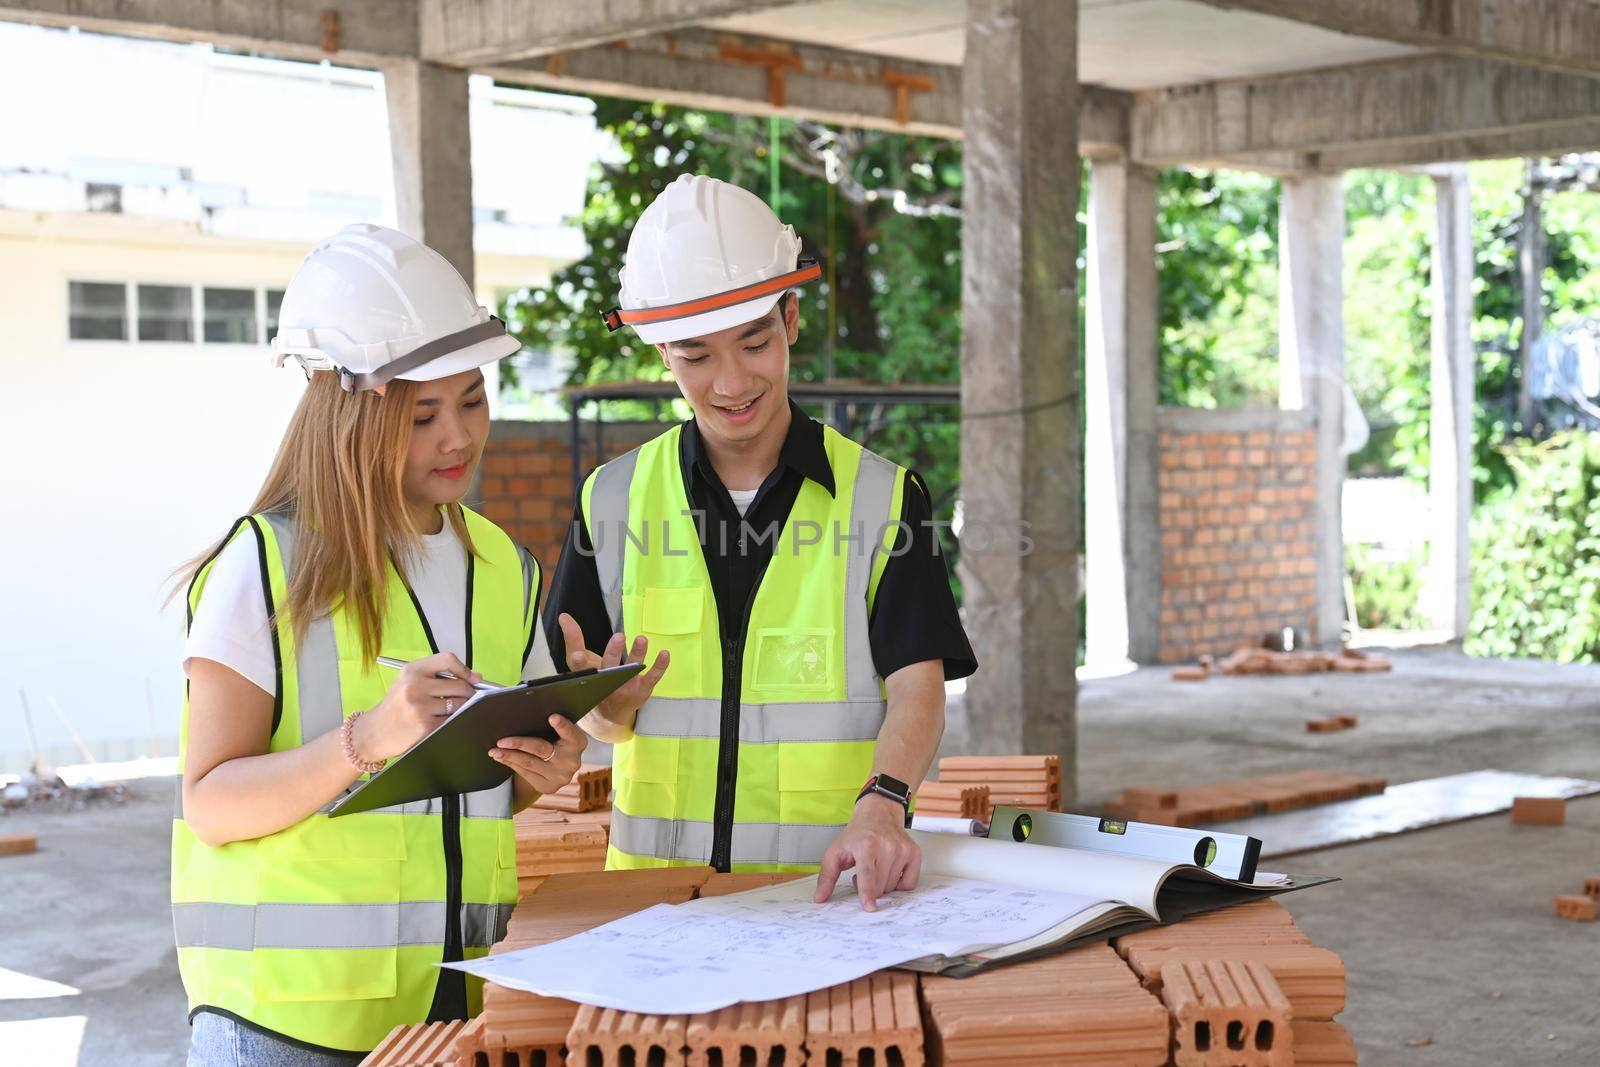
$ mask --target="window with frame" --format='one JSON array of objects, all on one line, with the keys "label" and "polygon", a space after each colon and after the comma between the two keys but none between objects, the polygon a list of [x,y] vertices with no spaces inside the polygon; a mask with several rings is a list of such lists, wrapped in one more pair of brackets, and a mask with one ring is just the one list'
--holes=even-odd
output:
[{"label": "window with frame", "polygon": [[192,342],[194,338],[194,316],[192,287],[186,286],[149,285],[137,285],[138,340],[142,342]]},{"label": "window with frame", "polygon": [[256,321],[256,291],[252,289],[229,289],[208,287],[203,290],[203,340],[208,343],[253,344],[257,342]]},{"label": "window with frame", "polygon": [[125,283],[110,283],[69,281],[69,338],[75,340],[126,340],[128,336],[127,321],[127,288]]}]

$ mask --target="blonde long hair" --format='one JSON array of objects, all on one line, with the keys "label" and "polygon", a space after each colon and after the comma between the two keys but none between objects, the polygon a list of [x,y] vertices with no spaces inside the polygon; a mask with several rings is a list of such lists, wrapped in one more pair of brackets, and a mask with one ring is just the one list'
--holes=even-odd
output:
[{"label": "blonde long hair", "polygon": [[[297,644],[314,618],[341,605],[354,612],[364,656],[371,658],[381,651],[383,622],[388,605],[388,565],[391,560],[404,576],[404,562],[422,547],[422,538],[404,498],[403,475],[411,435],[416,384],[400,378],[390,382],[383,396],[371,391],[345,393],[333,372],[315,372],[291,419],[268,474],[247,513],[292,512],[295,530],[294,560],[284,603],[277,605],[278,615],[288,614]],[[220,540],[179,568],[173,593],[185,588],[222,545]],[[474,551],[459,504],[446,508],[446,518],[469,553]]]}]

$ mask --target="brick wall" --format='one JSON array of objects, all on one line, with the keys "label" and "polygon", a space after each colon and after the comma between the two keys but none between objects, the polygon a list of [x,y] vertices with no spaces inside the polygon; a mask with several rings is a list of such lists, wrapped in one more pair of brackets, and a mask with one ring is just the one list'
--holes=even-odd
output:
[{"label": "brick wall", "polygon": [[1314,479],[1316,454],[1310,421],[1304,412],[1269,409],[1217,409],[1162,408],[1158,415],[1160,568],[1160,661],[1184,661],[1206,652],[1223,653],[1290,625],[1314,640],[1316,609],[1316,509]]},{"label": "brick wall", "polygon": [[[504,527],[514,540],[528,548],[542,564],[546,582],[553,572],[566,535],[576,490],[572,476],[570,423],[562,421],[536,422],[494,421],[476,485],[469,499],[484,515]],[[586,419],[581,424],[580,479],[602,461],[616,457],[670,427],[668,422],[604,423],[599,455],[594,446],[594,423]]]}]

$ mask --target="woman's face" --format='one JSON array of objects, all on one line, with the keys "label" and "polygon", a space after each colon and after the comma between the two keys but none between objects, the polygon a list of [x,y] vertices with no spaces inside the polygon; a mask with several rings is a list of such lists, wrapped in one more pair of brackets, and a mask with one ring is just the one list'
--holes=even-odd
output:
[{"label": "woman's face", "polygon": [[443,379],[416,383],[412,428],[403,478],[403,491],[408,502],[419,512],[461,500],[468,487],[486,441],[490,422],[484,377],[479,369],[473,369]]}]

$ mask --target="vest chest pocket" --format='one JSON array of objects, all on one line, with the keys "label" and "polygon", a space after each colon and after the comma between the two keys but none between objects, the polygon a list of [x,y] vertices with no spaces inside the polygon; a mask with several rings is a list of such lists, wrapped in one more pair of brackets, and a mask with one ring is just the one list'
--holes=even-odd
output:
[{"label": "vest chest pocket", "polygon": [[401,881],[406,859],[403,815],[363,814],[332,819],[320,814],[261,842],[257,877],[258,899],[254,919],[254,950],[250,958],[254,996],[265,1003],[390,998],[397,993],[397,945],[414,942],[421,927],[437,925],[442,939],[442,912],[434,924],[421,911],[429,902],[402,902]]},{"label": "vest chest pocket", "polygon": [[754,677],[750,681],[754,688],[775,693],[771,699],[782,700],[782,693],[825,693],[833,689],[835,682],[835,631],[828,628],[762,628],[755,635]]},{"label": "vest chest pocket", "polygon": [[652,662],[663,649],[669,653],[669,667],[656,689],[657,694],[665,696],[700,696],[703,683],[703,641],[716,641],[716,634],[704,634],[706,590],[699,587],[676,588],[666,587],[647,587],[642,595],[624,597],[624,619],[631,629],[634,620],[638,620],[638,629],[648,640],[647,662]]}]

